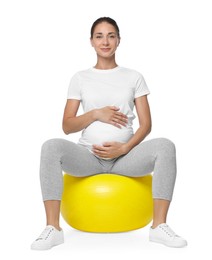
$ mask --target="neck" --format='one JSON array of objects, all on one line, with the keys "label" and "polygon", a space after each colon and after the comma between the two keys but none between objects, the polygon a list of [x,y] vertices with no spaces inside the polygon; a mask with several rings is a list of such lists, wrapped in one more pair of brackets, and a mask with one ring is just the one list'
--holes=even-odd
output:
[{"label": "neck", "polygon": [[96,69],[101,69],[103,70],[112,69],[118,66],[115,60],[115,57],[111,58],[113,59],[104,59],[98,58],[97,62],[95,66]]}]

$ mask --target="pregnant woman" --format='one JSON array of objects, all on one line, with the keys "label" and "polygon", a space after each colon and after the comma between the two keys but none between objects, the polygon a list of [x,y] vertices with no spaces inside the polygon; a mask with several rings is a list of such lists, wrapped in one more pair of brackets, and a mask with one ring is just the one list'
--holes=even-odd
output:
[{"label": "pregnant woman", "polygon": [[[120,34],[118,25],[114,20],[108,17],[101,17],[94,22],[91,28],[91,44],[97,55],[97,62],[94,67],[77,73],[72,77],[69,87],[67,101],[64,112],[63,123],[63,129],[66,135],[76,132],[82,131],[81,137],[77,143],[62,139],[52,139],[45,142],[42,147],[40,169],[40,180],[47,221],[47,226],[38,238],[31,245],[31,249],[42,250],[49,249],[64,242],[64,235],[59,223],[60,205],[63,189],[63,171],[73,176],[82,177],[102,173],[111,173],[134,177],[139,177],[154,172],[152,189],[154,204],[153,224],[150,228],[149,240],[172,247],[183,247],[187,245],[186,240],[176,234],[166,223],[166,219],[174,188],[176,176],[176,157],[175,144],[166,138],[160,138],[147,141],[143,141],[151,130],[151,116],[147,97],[149,90],[142,75],[134,70],[118,66],[115,57],[115,52],[120,43]],[[132,125],[135,117],[133,110],[135,106],[139,122],[139,126],[134,134]],[[77,115],[77,114],[81,102],[85,114]]]}]

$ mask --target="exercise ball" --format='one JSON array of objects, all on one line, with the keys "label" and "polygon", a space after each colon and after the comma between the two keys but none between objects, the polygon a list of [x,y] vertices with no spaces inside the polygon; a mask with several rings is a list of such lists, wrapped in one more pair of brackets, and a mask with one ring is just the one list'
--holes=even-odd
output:
[{"label": "exercise ball", "polygon": [[79,230],[89,232],[121,232],[133,230],[141,228],[147,225],[152,220],[153,212],[152,185],[152,176],[148,175],[143,177],[128,177],[116,174],[107,174],[103,173],[85,177],[74,177],[65,173],[64,176],[64,189],[61,204],[61,213],[65,221],[72,227]]}]

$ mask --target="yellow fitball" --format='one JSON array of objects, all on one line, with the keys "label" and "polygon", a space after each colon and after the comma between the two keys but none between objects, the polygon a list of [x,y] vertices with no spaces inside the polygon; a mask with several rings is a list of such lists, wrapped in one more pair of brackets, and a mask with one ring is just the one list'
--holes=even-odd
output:
[{"label": "yellow fitball", "polygon": [[152,220],[153,212],[152,185],[152,176],[148,175],[143,177],[128,177],[116,174],[100,174],[84,177],[75,177],[64,173],[64,189],[61,204],[61,213],[66,222],[71,226],[76,229],[89,232],[120,232],[133,230],[144,227]]}]

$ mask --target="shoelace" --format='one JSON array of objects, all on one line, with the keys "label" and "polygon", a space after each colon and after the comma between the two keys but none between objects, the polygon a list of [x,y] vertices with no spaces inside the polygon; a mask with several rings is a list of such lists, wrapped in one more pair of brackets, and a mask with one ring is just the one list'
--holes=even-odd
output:
[{"label": "shoelace", "polygon": [[41,240],[46,240],[54,229],[50,227],[46,227],[39,237],[36,239],[36,241]]},{"label": "shoelace", "polygon": [[178,237],[178,236],[168,225],[164,225],[159,227],[170,237]]}]

